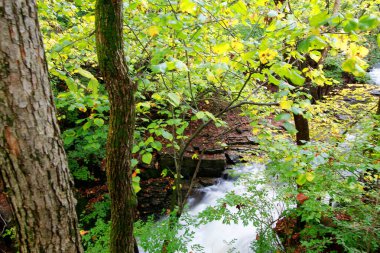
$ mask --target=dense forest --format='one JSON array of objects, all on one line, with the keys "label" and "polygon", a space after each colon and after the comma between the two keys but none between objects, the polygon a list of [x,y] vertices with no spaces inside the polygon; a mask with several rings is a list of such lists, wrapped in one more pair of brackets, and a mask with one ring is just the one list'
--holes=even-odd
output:
[{"label": "dense forest", "polygon": [[63,252],[158,253],[297,252],[380,252],[380,0],[139,0],[0,0],[0,252]]}]

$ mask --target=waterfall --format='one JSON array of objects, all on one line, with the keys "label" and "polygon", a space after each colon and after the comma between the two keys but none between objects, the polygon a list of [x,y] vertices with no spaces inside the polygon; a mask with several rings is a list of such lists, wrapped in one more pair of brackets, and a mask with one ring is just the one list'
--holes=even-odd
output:
[{"label": "waterfall", "polygon": [[[204,253],[218,253],[235,252],[246,253],[253,252],[250,246],[252,241],[256,240],[257,230],[252,224],[245,226],[240,222],[237,224],[223,224],[222,221],[214,221],[193,229],[195,236],[193,242],[190,244],[198,244],[204,247]],[[226,180],[220,179],[218,184],[201,189],[201,199],[196,198],[191,198],[189,201],[190,210],[187,212],[191,215],[195,216],[208,207],[216,205],[218,200],[224,197],[228,193],[233,191],[240,195],[247,192],[246,185],[238,184],[238,180]],[[262,173],[265,168],[263,165],[255,164],[251,165],[247,165],[234,168],[234,174],[248,174],[253,178],[257,179],[262,178]],[[278,210],[273,210],[272,215],[276,220],[282,211],[282,205],[278,205]],[[274,198],[275,192],[272,190],[269,194],[268,198]],[[265,187],[262,184],[260,187]]]},{"label": "waterfall", "polygon": [[374,84],[379,85],[380,85],[380,64],[376,64],[369,73],[369,75],[371,79],[374,83]]}]

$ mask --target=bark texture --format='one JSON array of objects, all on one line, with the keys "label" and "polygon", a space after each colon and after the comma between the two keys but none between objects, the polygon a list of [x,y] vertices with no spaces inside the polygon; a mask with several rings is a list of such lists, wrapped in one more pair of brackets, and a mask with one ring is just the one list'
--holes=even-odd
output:
[{"label": "bark texture", "polygon": [[65,252],[69,253],[82,252],[77,218],[75,210],[75,199],[71,189],[72,181],[67,165],[66,156],[60,137],[60,131],[57,123],[44,52],[38,21],[36,4],[34,0],[0,0],[0,158],[1,178],[5,184],[16,222],[20,252]]},{"label": "bark texture", "polygon": [[310,141],[309,125],[308,121],[303,115],[299,115],[293,114],[294,118],[295,126],[298,132],[297,131],[296,137],[297,145],[304,145],[305,143]]},{"label": "bark texture", "polygon": [[96,38],[97,52],[99,64],[109,95],[110,105],[110,115],[109,134],[107,144],[107,178],[111,201],[111,230],[110,253],[134,252],[133,226],[134,216],[134,211],[137,205],[137,199],[132,187],[132,173],[130,163],[132,156],[131,152],[133,145],[133,137],[135,122],[135,101],[134,96],[137,86],[129,77],[123,49],[123,25],[122,4],[122,0],[97,0],[96,9]]}]

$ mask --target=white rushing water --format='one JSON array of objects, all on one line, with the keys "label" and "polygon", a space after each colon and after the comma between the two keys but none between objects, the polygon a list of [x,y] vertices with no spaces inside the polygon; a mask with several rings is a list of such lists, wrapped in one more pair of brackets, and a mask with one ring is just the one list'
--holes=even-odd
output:
[{"label": "white rushing water", "polygon": [[[223,221],[213,221],[194,229],[195,236],[190,246],[196,244],[201,245],[206,253],[225,253],[234,248],[234,252],[246,253],[253,252],[250,247],[252,241],[256,239],[257,229],[251,224],[245,227],[242,223],[226,225],[221,222]],[[203,196],[201,200],[197,198],[191,198],[189,201],[190,209],[188,213],[194,216],[208,207],[216,205],[218,200],[226,196],[226,194],[232,191],[238,194],[242,194],[248,192],[246,187],[231,180],[226,180],[220,179],[218,184],[201,189]],[[256,165],[243,166],[234,168],[234,173],[239,174],[244,173],[255,179],[262,178],[262,171],[266,168],[262,165]],[[282,210],[282,205],[278,205],[278,210],[273,210],[272,215],[276,220]],[[274,197],[274,191],[269,189],[269,198]],[[257,187],[266,187],[264,184]]]},{"label": "white rushing water", "polygon": [[[256,238],[258,229],[252,224],[245,226],[240,222],[237,224],[223,224],[222,221],[215,221],[196,227],[189,227],[194,232],[192,240],[187,245],[189,253],[226,253],[230,252],[237,253],[252,253],[251,244]],[[208,207],[217,205],[219,199],[223,199],[228,193],[233,191],[237,194],[243,194],[248,192],[247,187],[239,183],[239,175],[245,174],[244,178],[248,177],[253,180],[259,180],[263,178],[263,172],[265,168],[263,165],[255,164],[238,166],[231,170],[226,170],[226,173],[234,175],[233,179],[219,179],[217,184],[199,189],[197,194],[190,198],[188,202],[190,208],[188,209],[186,214],[196,218],[199,213],[203,211]],[[264,189],[267,194],[265,198],[275,207],[271,208],[271,206],[265,214],[269,214],[270,224],[275,224],[273,221],[278,219],[284,208],[282,203],[272,201],[275,197],[275,192],[274,187],[269,184],[257,184],[256,189],[262,192]],[[199,245],[202,247],[202,251],[194,250],[192,246]],[[236,207],[231,207],[230,212],[237,212]],[[141,248],[139,253],[149,253],[143,251]]]},{"label": "white rushing water", "polygon": [[379,85],[380,85],[380,64],[378,64],[373,67],[373,68],[369,73],[369,75],[371,79],[374,83],[374,84]]}]

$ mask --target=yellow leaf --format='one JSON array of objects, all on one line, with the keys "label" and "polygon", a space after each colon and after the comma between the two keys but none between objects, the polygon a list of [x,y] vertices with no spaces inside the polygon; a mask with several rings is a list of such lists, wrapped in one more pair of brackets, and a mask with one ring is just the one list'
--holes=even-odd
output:
[{"label": "yellow leaf", "polygon": [[232,44],[231,45],[232,49],[238,52],[243,50],[244,48],[244,44],[238,41],[234,41],[230,43]]},{"label": "yellow leaf", "polygon": [[232,9],[239,13],[243,15],[247,15],[248,12],[247,7],[245,2],[241,0],[240,0],[235,3],[235,4],[231,6]]},{"label": "yellow leaf", "polygon": [[285,160],[286,162],[287,160],[287,162],[292,160],[294,158],[290,155],[286,157]]},{"label": "yellow leaf", "polygon": [[288,101],[285,97],[285,100],[280,101],[280,105],[281,109],[286,110],[290,110],[293,104],[293,101],[289,100]]},{"label": "yellow leaf", "polygon": [[256,135],[260,132],[260,129],[258,128],[253,128],[252,131],[253,134]]},{"label": "yellow leaf", "polygon": [[159,34],[159,28],[156,26],[152,26],[150,27],[146,30],[146,34],[147,34],[152,37],[153,37]]},{"label": "yellow leaf", "polygon": [[230,50],[230,46],[229,43],[223,43],[213,46],[213,51],[216,53],[220,54],[228,52]]},{"label": "yellow leaf", "polygon": [[262,6],[263,7],[267,5],[268,1],[269,0],[258,0],[256,3],[257,6]]},{"label": "yellow leaf", "polygon": [[264,50],[259,52],[259,56],[260,60],[263,64],[265,64],[269,62],[275,58],[278,54],[277,51],[275,51],[271,49],[268,48]]},{"label": "yellow leaf", "polygon": [[353,56],[357,56],[361,58],[363,58],[367,56],[369,52],[369,51],[366,47],[360,46],[356,44],[352,43],[354,44],[350,44],[350,54]]},{"label": "yellow leaf", "polygon": [[185,12],[190,14],[194,14],[196,10],[196,4],[193,2],[189,0],[182,0],[179,7],[182,12]]},{"label": "yellow leaf", "polygon": [[307,181],[312,182],[314,180],[315,176],[313,172],[306,172],[306,177]]},{"label": "yellow leaf", "polygon": [[311,51],[310,54],[310,58],[311,58],[316,62],[318,63],[322,55],[321,54],[319,51]]}]

